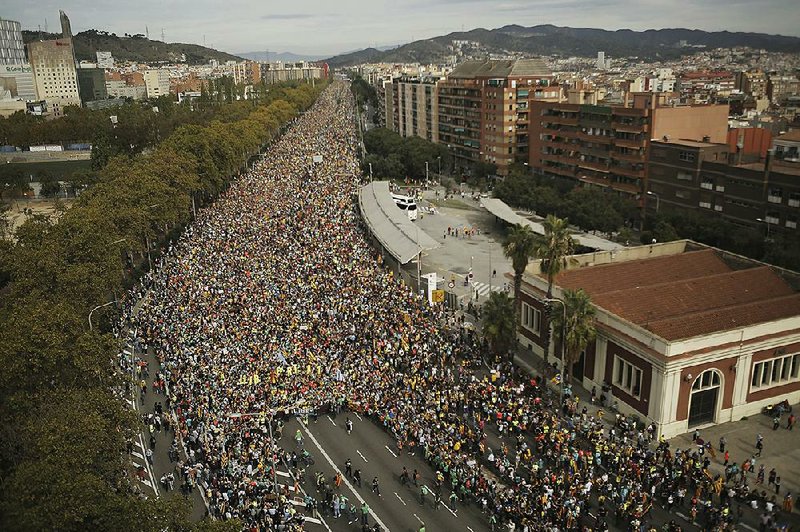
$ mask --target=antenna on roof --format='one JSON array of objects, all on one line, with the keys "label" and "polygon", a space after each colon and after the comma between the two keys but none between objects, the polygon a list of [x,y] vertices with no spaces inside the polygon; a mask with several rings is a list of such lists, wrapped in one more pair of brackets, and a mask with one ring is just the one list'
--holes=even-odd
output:
[{"label": "antenna on roof", "polygon": [[161,30],[161,40],[164,42],[166,42],[165,37],[165,32],[163,27]]},{"label": "antenna on roof", "polygon": [[149,41],[149,29],[147,25],[146,26],[146,37]]}]

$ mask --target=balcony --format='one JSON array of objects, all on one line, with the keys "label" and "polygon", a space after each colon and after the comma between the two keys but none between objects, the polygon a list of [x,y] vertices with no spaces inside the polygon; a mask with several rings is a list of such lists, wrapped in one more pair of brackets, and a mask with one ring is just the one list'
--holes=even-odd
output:
[{"label": "balcony", "polygon": [[644,140],[636,139],[618,138],[614,138],[614,144],[621,147],[636,148],[643,148],[645,143]]},{"label": "balcony", "polygon": [[645,170],[638,170],[617,166],[610,168],[611,172],[615,174],[631,177],[638,179],[644,179],[645,175]]},{"label": "balcony", "polygon": [[707,190],[713,190],[713,183],[705,183],[705,182],[700,184],[700,187]]},{"label": "balcony", "polygon": [[586,161],[581,161],[577,163],[579,167],[598,171],[607,173],[609,170],[609,166],[607,163]]},{"label": "balcony", "polygon": [[612,128],[618,131],[624,132],[639,133],[643,133],[649,130],[647,124],[626,123],[613,121],[611,124]]},{"label": "balcony", "polygon": [[716,186],[715,189],[716,192],[725,192],[725,187],[723,186]]},{"label": "balcony", "polygon": [[800,207],[800,199],[789,199],[788,202],[788,206],[791,207]]},{"label": "balcony", "polygon": [[766,216],[764,221],[768,224],[778,225],[780,222],[779,218],[772,216]]},{"label": "balcony", "polygon": [[552,166],[546,166],[542,168],[546,173],[550,173],[566,177],[575,178],[574,170],[567,168],[558,167]]},{"label": "balcony", "polygon": [[592,135],[582,132],[578,132],[577,137],[582,140],[589,142],[593,142],[605,144],[610,144],[614,141],[614,137],[602,135]]},{"label": "balcony", "polygon": [[569,117],[557,116],[546,116],[542,118],[554,124],[570,125],[574,126],[578,124],[578,119]]},{"label": "balcony", "polygon": [[782,196],[768,195],[767,199],[769,203],[779,204],[782,203]]},{"label": "balcony", "polygon": [[624,153],[617,151],[611,152],[611,156],[616,160],[628,161],[640,163],[644,162],[644,154],[637,152],[628,153]]}]

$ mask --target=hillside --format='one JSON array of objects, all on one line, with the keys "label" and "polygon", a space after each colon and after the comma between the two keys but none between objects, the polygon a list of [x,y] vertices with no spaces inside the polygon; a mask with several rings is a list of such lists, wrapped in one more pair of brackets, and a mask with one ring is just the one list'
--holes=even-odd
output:
[{"label": "hillside", "polygon": [[682,41],[689,45],[701,45],[707,48],[725,48],[743,46],[777,52],[800,53],[800,38],[756,33],[730,32],[710,32],[686,29],[669,29],[638,31],[626,30],[609,31],[600,29],[559,27],[551,25],[541,25],[530,27],[510,25],[490,30],[480,28],[465,32],[455,32],[447,35],[410,43],[384,52],[373,49],[337,56],[326,60],[333,67],[349,66],[363,62],[409,62],[432,63],[444,61],[450,53],[448,47],[454,39],[480,43],[480,53],[508,53],[594,57],[598,51],[605,51],[608,57],[673,58],[697,52],[697,48],[679,46]]},{"label": "hillside", "polygon": [[[111,52],[115,60],[151,63],[162,61],[178,61],[183,53],[188,64],[204,64],[213,59],[223,62],[230,60],[241,61],[239,57],[195,44],[175,43],[165,43],[161,41],[147,39],[142,35],[137,35],[120,37],[114,34],[96,30],[88,30],[74,35],[75,52],[78,60],[96,61],[95,52],[99,50]],[[40,32],[23,30],[23,38],[26,43],[40,38]],[[51,34],[43,33],[41,38],[46,39],[58,38],[61,34]]]},{"label": "hillside", "polygon": [[257,51],[255,52],[239,52],[238,55],[249,60],[261,62],[275,62],[280,61],[286,63],[306,61],[312,62],[321,60],[326,57],[321,55],[297,54],[288,51],[279,53],[262,51]]}]

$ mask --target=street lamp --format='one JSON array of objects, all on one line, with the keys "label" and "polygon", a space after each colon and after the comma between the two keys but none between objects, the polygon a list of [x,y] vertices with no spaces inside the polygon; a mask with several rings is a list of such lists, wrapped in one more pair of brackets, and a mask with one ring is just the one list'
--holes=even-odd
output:
[{"label": "street lamp", "polygon": [[563,407],[564,395],[565,367],[564,368],[565,361],[566,335],[566,307],[563,300],[552,298],[545,298],[544,301],[551,304],[556,303],[561,305],[563,314],[562,325],[561,350],[561,367],[560,390],[560,404],[559,408]]},{"label": "street lamp", "polygon": [[99,309],[116,303],[116,300],[114,300],[103,304],[99,305],[95,307],[89,312],[88,317],[89,328],[91,332],[93,330],[92,317],[93,312],[94,312]]},{"label": "street lamp", "polygon": [[426,186],[429,180],[429,165],[428,161],[425,161],[425,166],[426,184]]},{"label": "street lamp", "polygon": [[656,210],[657,214],[659,212],[660,204],[660,196],[656,193],[651,191],[647,191],[647,195],[656,197]]},{"label": "street lamp", "polygon": [[439,179],[441,179],[441,156],[437,156],[438,166],[438,171]]}]

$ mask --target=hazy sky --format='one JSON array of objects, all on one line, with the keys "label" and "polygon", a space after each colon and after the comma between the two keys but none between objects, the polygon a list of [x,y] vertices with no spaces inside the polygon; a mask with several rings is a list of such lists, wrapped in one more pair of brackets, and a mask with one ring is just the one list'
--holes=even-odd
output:
[{"label": "hazy sky", "polygon": [[25,29],[44,28],[46,18],[49,31],[58,31],[58,9],[64,9],[70,17],[74,33],[92,28],[123,34],[144,33],[147,25],[151,38],[159,38],[163,27],[167,42],[203,43],[228,52],[260,51],[333,54],[374,45],[381,46],[404,43],[477,27],[494,28],[509,24],[529,26],[548,23],[564,26],[612,29],[627,28],[638,30],[669,27],[687,27],[708,30],[748,31],[800,36],[800,3],[796,0],[418,0],[139,0],[128,1],[88,0],[5,0],[0,8],[0,17],[20,21]]}]

